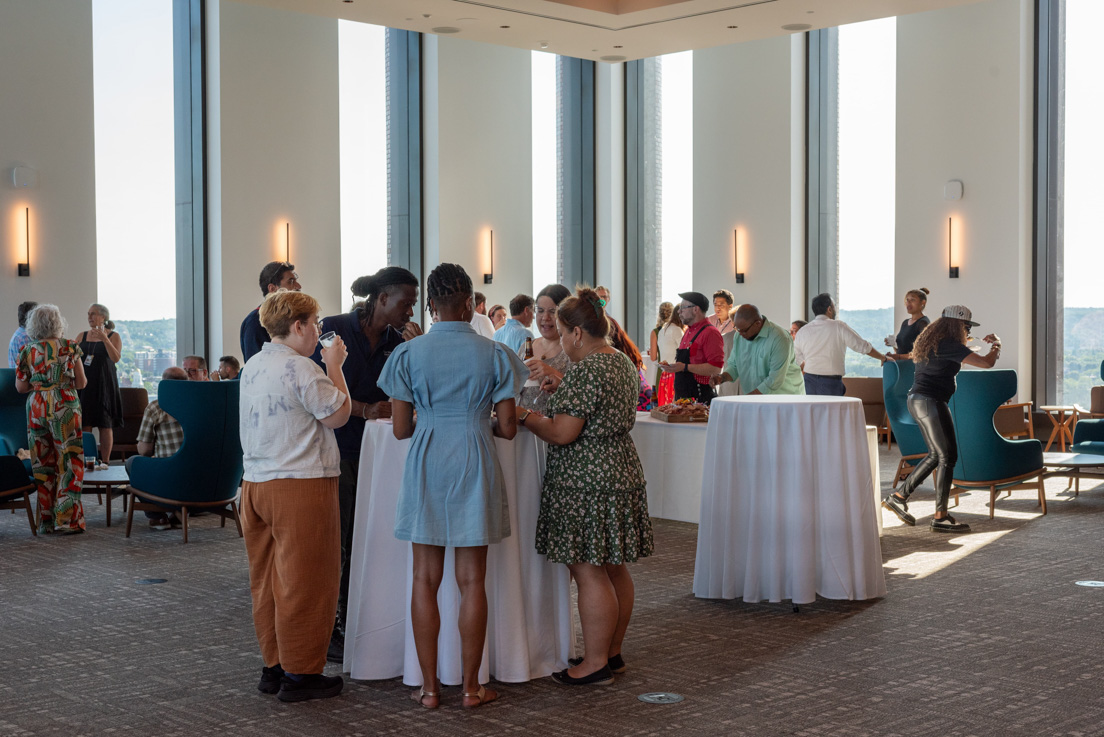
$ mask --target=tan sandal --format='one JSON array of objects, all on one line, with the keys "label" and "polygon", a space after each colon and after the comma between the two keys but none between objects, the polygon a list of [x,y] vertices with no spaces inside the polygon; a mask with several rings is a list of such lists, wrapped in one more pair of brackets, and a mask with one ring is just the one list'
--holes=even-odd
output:
[{"label": "tan sandal", "polygon": [[[424,708],[430,709],[434,709],[439,706],[440,694],[436,692],[427,691],[421,686],[417,692],[411,692],[410,698]],[[423,702],[425,697],[429,697],[438,699],[438,704],[431,705],[427,705]]]},{"label": "tan sandal", "polygon": [[[477,692],[462,692],[462,707],[466,709],[476,708],[485,704],[496,701],[500,696],[497,692],[491,691],[492,696],[488,697],[486,688],[482,684]],[[463,699],[472,698],[478,699],[478,703],[470,705],[463,703]]]}]

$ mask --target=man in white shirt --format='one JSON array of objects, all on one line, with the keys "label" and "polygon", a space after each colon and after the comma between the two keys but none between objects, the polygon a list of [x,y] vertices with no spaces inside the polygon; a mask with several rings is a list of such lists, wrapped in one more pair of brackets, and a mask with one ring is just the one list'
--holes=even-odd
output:
[{"label": "man in white shirt", "polygon": [[806,394],[817,395],[844,396],[845,392],[843,379],[846,348],[883,362],[887,359],[845,323],[836,319],[836,308],[832,297],[825,292],[813,298],[811,305],[815,319],[799,329],[794,338],[795,359],[804,372]]}]

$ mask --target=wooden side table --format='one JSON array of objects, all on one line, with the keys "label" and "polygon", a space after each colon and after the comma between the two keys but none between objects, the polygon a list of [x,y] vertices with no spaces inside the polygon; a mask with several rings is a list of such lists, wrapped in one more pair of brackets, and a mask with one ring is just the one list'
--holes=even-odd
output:
[{"label": "wooden side table", "polygon": [[1066,453],[1067,441],[1071,446],[1073,441],[1072,425],[1077,415],[1075,407],[1066,405],[1046,405],[1038,408],[1046,413],[1052,424],[1053,428],[1044,451],[1049,452],[1056,439],[1058,440],[1060,451]]}]

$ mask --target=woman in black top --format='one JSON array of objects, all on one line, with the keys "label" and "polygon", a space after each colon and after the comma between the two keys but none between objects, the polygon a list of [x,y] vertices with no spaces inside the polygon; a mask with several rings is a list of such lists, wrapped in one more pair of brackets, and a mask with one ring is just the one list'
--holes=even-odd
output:
[{"label": "woman in black top", "polygon": [[80,334],[77,339],[83,352],[84,369],[88,383],[79,393],[84,429],[99,428],[101,457],[105,463],[109,462],[113,447],[113,429],[123,426],[122,402],[116,366],[121,357],[121,339],[109,317],[109,311],[103,304],[92,304],[87,312],[90,329]]},{"label": "woman in black top", "polygon": [[954,533],[969,532],[969,525],[955,521],[946,511],[954,466],[957,461],[957,445],[948,403],[956,388],[956,375],[964,364],[990,369],[1000,356],[1001,340],[992,333],[982,339],[990,345],[989,353],[983,356],[973,353],[966,345],[971,327],[976,326],[969,309],[960,305],[945,307],[941,317],[924,330],[915,343],[912,354],[916,367],[914,384],[907,399],[909,412],[917,422],[929,449],[928,455],[920,461],[898,491],[883,500],[882,506],[893,512],[906,524],[915,526],[915,518],[908,513],[907,500],[919,484],[938,468],[936,480],[936,511],[930,525],[932,531]]},{"label": "woman in black top", "polygon": [[[905,296],[905,308],[909,315],[907,319],[903,321],[895,340],[896,352],[887,354],[887,358],[897,360],[910,359],[915,341],[930,321],[923,313],[926,306],[927,296],[930,292],[927,288],[921,288],[908,291]],[[894,347],[887,339],[887,345]]]}]

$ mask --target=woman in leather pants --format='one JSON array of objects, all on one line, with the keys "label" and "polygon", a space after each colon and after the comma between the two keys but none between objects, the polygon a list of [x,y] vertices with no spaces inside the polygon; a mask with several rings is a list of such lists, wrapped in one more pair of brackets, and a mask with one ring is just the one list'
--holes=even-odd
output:
[{"label": "woman in leather pants", "polygon": [[949,533],[969,532],[969,525],[957,522],[946,510],[957,453],[957,444],[948,403],[956,388],[955,377],[964,364],[990,369],[1000,356],[1001,340],[992,333],[982,339],[990,345],[989,353],[983,356],[975,353],[966,346],[971,327],[977,326],[969,309],[958,304],[944,309],[941,317],[924,329],[915,342],[912,353],[916,366],[915,380],[907,401],[909,412],[916,421],[929,449],[928,455],[920,461],[898,491],[883,500],[882,506],[893,512],[907,525],[915,525],[915,519],[908,511],[907,500],[919,484],[936,470],[936,512],[930,524],[931,531]]}]

